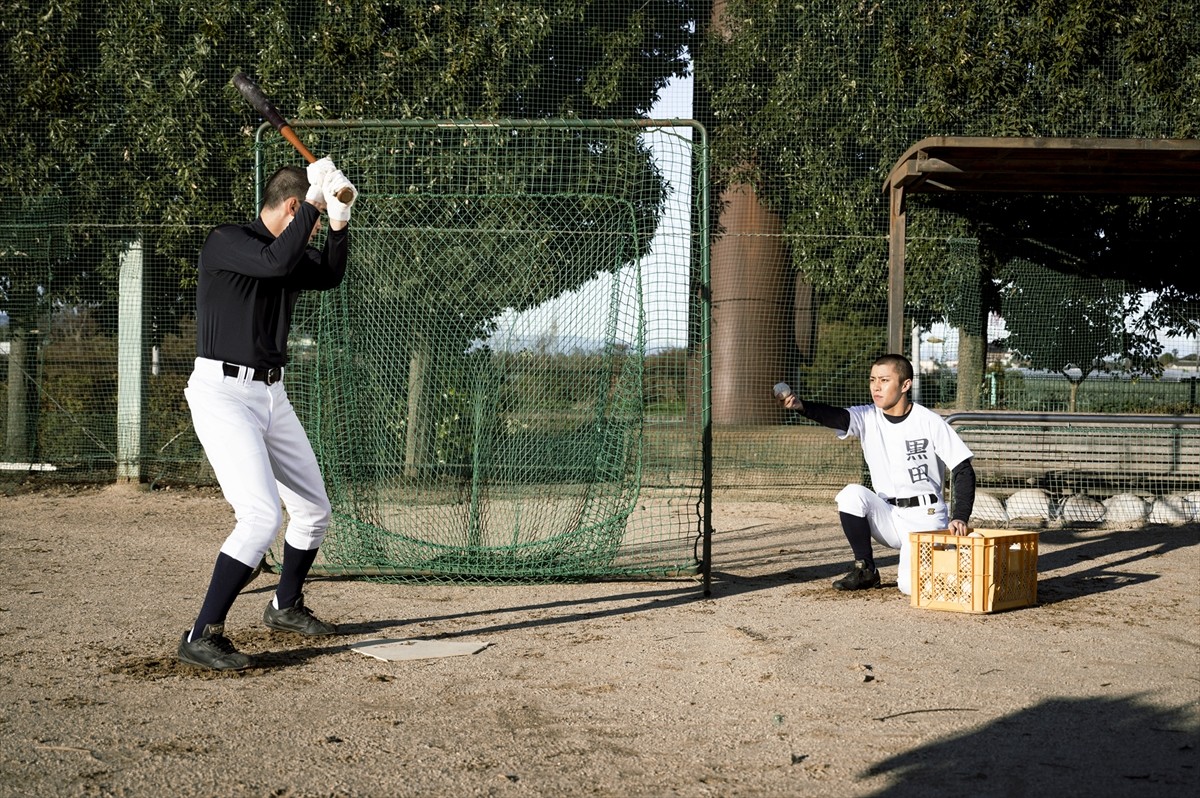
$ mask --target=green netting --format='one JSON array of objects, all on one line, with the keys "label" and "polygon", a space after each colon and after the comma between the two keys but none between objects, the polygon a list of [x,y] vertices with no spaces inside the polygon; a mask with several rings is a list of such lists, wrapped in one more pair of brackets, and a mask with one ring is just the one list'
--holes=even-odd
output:
[{"label": "green netting", "polygon": [[[338,291],[305,295],[294,325],[288,390],[315,443],[335,512],[335,522],[321,552],[325,571],[386,576],[552,579],[695,570],[701,476],[699,413],[685,414],[689,339],[702,340],[704,329],[687,327],[691,259],[693,128],[650,128],[647,124],[364,122],[351,125],[296,124],[315,150],[332,154],[359,188],[348,275]],[[672,430],[672,479],[654,473],[645,429],[650,425]],[[264,131],[261,161],[265,175],[292,155],[273,131]],[[676,360],[668,402],[651,388],[651,364]],[[704,399],[694,392],[693,411]]]},{"label": "green netting", "polygon": [[[845,481],[863,478],[857,451],[837,447],[828,431],[774,409],[769,387],[780,375],[806,397],[838,405],[869,402],[865,379],[870,361],[884,350],[888,297],[888,196],[880,190],[894,162],[909,146],[928,136],[1196,138],[1200,120],[1189,97],[1198,78],[1196,18],[1176,5],[1148,2],[1048,3],[967,2],[958,4],[821,2],[801,6],[732,0],[717,7],[697,64],[700,109],[712,112],[715,181],[727,187],[713,254],[715,483],[720,497],[733,489],[762,496],[831,495]],[[915,388],[920,401],[946,414],[958,412],[1194,414],[1199,284],[1185,219],[1196,210],[1195,198],[955,194],[933,199],[909,195],[903,350],[919,367]],[[1029,473],[1021,448],[980,460],[980,474],[999,500],[1020,488],[1046,489],[1051,507],[1063,506],[1072,488],[1096,495],[1134,484],[1148,502],[1153,492],[1200,486],[1200,460],[1185,446],[1176,484],[1154,479],[1160,465],[1128,439],[1136,427],[1079,423],[1060,418],[1047,422],[1086,449],[1129,452],[1119,464],[1109,457],[1102,477],[1066,483],[1051,468]]]},{"label": "green netting", "polygon": [[[66,0],[45,6],[12,3],[0,20],[0,89],[10,101],[0,131],[0,340],[13,354],[0,356],[5,479],[25,479],[35,464],[53,465],[57,479],[109,481],[126,472],[154,485],[213,484],[181,396],[193,356],[195,255],[212,225],[253,216],[256,114],[228,83],[235,71],[253,76],[286,115],[329,125],[300,128],[311,145],[355,165],[360,183],[408,163],[389,178],[408,200],[393,212],[425,219],[422,238],[454,269],[483,238],[453,250],[447,219],[508,233],[485,239],[531,261],[540,256],[519,230],[592,217],[619,233],[598,242],[542,230],[574,255],[562,267],[588,267],[685,214],[662,213],[655,227],[643,206],[605,199],[613,165],[598,152],[569,166],[568,149],[480,177],[481,130],[409,137],[406,152],[356,149],[348,126],[367,119],[696,119],[712,141],[712,224],[686,230],[691,242],[713,245],[711,298],[693,270],[671,283],[684,307],[643,291],[641,472],[618,561],[653,570],[656,557],[638,558],[642,498],[666,490],[672,518],[689,514],[671,491],[692,479],[692,455],[680,445],[703,408],[683,409],[698,380],[700,301],[712,298],[712,481],[721,499],[828,499],[862,468],[853,445],[777,409],[769,387],[785,378],[809,397],[835,404],[866,402],[865,368],[886,343],[888,204],[881,188],[889,169],[909,146],[928,135],[1197,140],[1200,121],[1200,18],[1188,4],[1161,0],[965,0],[953,4],[824,0],[809,3],[569,0],[558,2],[355,2]],[[1101,196],[960,196],[909,199],[904,311],[905,351],[919,361],[919,399],[942,412],[1197,414],[1200,288],[1192,238],[1197,198]],[[487,491],[463,478],[464,461],[515,458],[494,429],[534,404],[550,405],[559,422],[540,422],[539,445],[551,451],[585,420],[500,378],[526,336],[544,344],[547,365],[596,373],[637,355],[586,346],[573,364],[569,312],[503,346],[496,337],[533,308],[508,317],[497,305],[496,329],[457,333],[484,388],[448,383],[437,351],[422,390],[455,387],[459,421],[449,424],[451,399],[424,402],[423,459],[392,456],[461,484],[463,541],[495,534],[495,483],[545,467],[558,490],[584,468],[619,461],[621,446],[592,463],[554,455],[486,473]],[[295,377],[319,362],[351,374],[313,333],[311,346],[297,341]],[[307,330],[355,319],[352,307],[302,307]],[[585,184],[585,196],[555,207],[494,199],[534,185],[547,204]],[[404,384],[369,388],[406,402],[414,352],[394,352]],[[1137,427],[1093,424],[1081,435],[1108,449]],[[409,248],[423,280],[438,272],[419,242],[398,235],[388,246]],[[268,165],[297,160],[269,130],[263,139]],[[610,283],[590,297],[597,308],[635,295]],[[120,285],[133,249],[140,247],[142,284]],[[423,208],[417,200],[433,177],[448,197]],[[1154,465],[1133,455],[1124,468],[1143,471],[1147,501]],[[118,326],[138,308],[143,332],[121,337]],[[615,392],[602,419],[612,426],[624,412]],[[511,135],[502,149],[518,153],[537,137]],[[553,287],[512,284],[533,302]],[[380,427],[371,398],[355,412]],[[636,352],[637,336],[623,329],[613,336]],[[475,423],[486,446],[463,447]],[[634,157],[624,185],[649,166]],[[564,384],[529,371],[520,382]],[[623,499],[596,498],[587,507],[620,506]],[[684,336],[657,332],[668,316]],[[998,495],[1016,485],[997,470]],[[1184,460],[1184,473],[1200,474],[1200,462]],[[417,440],[397,425],[394,440]],[[644,282],[653,262],[638,258]]]}]

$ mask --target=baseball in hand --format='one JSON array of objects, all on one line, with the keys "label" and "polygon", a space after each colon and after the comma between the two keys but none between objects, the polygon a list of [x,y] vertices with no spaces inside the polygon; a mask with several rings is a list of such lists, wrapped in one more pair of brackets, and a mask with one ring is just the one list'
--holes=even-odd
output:
[{"label": "baseball in hand", "polygon": [[775,385],[773,390],[774,396],[778,399],[783,399],[792,394],[793,392],[790,386],[784,382],[780,382]]}]

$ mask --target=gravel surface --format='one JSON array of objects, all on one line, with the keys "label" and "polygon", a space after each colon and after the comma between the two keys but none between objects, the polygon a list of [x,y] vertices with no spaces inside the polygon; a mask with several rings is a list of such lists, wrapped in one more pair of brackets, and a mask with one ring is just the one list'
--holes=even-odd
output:
[{"label": "gravel surface", "polygon": [[[712,595],[695,579],[558,585],[401,585],[321,578],[308,583],[306,602],[322,617],[342,624],[343,636],[312,641],[265,629],[260,618],[276,578],[265,574],[247,588],[230,615],[226,633],[257,665],[239,674],[217,674],[180,666],[173,657],[177,640],[196,612],[232,513],[216,491],[57,488],[0,496],[0,796],[559,796],[1190,796],[1200,793],[1200,526],[1042,532],[1037,606],[987,616],[916,609],[895,588],[895,553],[880,558],[885,589],[842,595],[828,584],[847,569],[848,552],[831,506],[717,502]],[[474,656],[388,663],[350,651],[350,646],[376,637],[488,641],[490,646]]]}]

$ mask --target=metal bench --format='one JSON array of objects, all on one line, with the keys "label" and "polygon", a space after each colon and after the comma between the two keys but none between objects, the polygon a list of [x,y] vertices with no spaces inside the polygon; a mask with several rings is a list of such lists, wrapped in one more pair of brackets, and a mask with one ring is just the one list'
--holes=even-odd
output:
[{"label": "metal bench", "polygon": [[1147,492],[1157,494],[1200,488],[1200,416],[1167,416],[1159,415],[995,412],[958,412],[945,417],[974,453],[973,463],[981,486],[1007,488],[1034,486],[1069,491],[1084,489],[1100,492]]}]

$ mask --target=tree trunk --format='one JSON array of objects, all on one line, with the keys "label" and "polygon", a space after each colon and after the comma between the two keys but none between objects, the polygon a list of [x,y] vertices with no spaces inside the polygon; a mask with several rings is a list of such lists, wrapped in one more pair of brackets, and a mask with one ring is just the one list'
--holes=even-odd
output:
[{"label": "tree trunk", "polygon": [[770,391],[777,381],[791,379],[788,356],[794,347],[795,330],[792,321],[794,298],[787,248],[782,237],[779,218],[762,207],[752,187],[745,185],[730,186],[722,195],[724,207],[721,216],[722,235],[712,246],[712,314],[713,421],[717,424],[778,424],[782,413]]},{"label": "tree trunk", "polygon": [[986,332],[976,332],[963,328],[959,328],[956,410],[975,410],[979,408],[982,382],[986,357]]},{"label": "tree trunk", "polygon": [[[712,328],[711,333],[712,420],[714,424],[778,424],[785,415],[772,396],[771,387],[780,380],[791,381],[795,376],[799,351],[810,357],[815,347],[815,310],[810,286],[798,278],[790,266],[790,254],[782,232],[781,220],[762,205],[752,185],[724,186],[712,207],[719,236],[714,238],[710,251]],[[701,81],[696,82],[693,107],[694,116],[712,133],[720,123],[710,114],[710,101]],[[707,24],[722,35],[730,35],[724,0],[715,0]]]},{"label": "tree trunk", "polygon": [[36,436],[38,409],[35,382],[37,363],[37,333],[21,327],[13,327],[10,340],[10,349],[8,358],[7,423],[5,442],[5,459],[10,462],[31,463],[36,459]]},{"label": "tree trunk", "polygon": [[973,284],[975,305],[974,312],[967,311],[965,320],[958,329],[959,338],[956,395],[956,410],[977,410],[981,404],[981,391],[986,365],[988,337],[987,325],[989,297],[988,276],[991,270],[983,268],[973,281],[967,281],[966,285],[969,290]]}]

